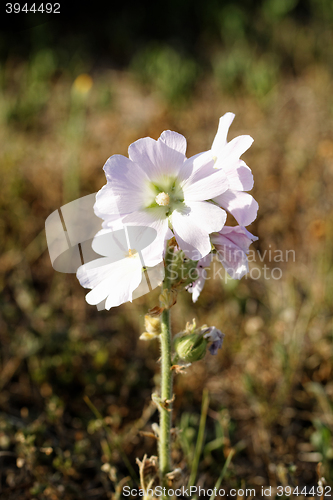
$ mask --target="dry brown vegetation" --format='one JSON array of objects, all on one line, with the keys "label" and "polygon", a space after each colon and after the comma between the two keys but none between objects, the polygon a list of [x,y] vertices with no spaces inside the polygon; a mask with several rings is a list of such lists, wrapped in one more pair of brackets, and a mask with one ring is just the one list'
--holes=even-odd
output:
[{"label": "dry brown vegetation", "polygon": [[[0,242],[0,328],[1,352],[0,436],[1,498],[10,500],[33,499],[104,499],[119,495],[120,484],[135,484],[136,458],[156,454],[156,440],[140,431],[151,432],[151,425],[158,418],[149,398],[158,381],[158,344],[139,341],[145,311],[157,303],[158,291],[110,311],[99,312],[84,302],[85,293],[74,276],[53,271],[46,247],[44,225],[46,217],[65,202],[99,190],[105,181],[102,165],[114,153],[126,154],[129,143],[148,135],[156,139],[165,128],[178,131],[188,138],[188,156],[209,148],[220,116],[229,110],[237,114],[228,139],[247,132],[256,140],[244,158],[253,171],[255,182],[253,193],[260,206],[258,218],[249,229],[260,238],[253,248],[263,257],[250,264],[261,272],[238,282],[210,280],[195,307],[185,291],[172,311],[173,328],[176,333],[190,320],[217,326],[226,334],[224,345],[217,357],[208,356],[176,377],[174,425],[182,430],[173,447],[173,463],[183,470],[185,484],[197,435],[203,389],[207,387],[210,397],[204,448],[199,467],[197,485],[213,487],[232,448],[236,451],[223,481],[224,488],[288,485],[303,487],[317,484],[317,463],[322,462],[321,474],[332,481],[333,385],[332,373],[333,225],[333,129],[333,85],[327,67],[315,64],[297,78],[281,78],[264,97],[222,94],[212,78],[202,79],[190,100],[176,107],[169,107],[157,93],[150,93],[127,72],[105,71],[94,74],[91,92],[73,88],[72,80],[64,74],[31,91],[27,66],[10,60],[2,71],[7,82],[0,101],[1,137]],[[293,250],[288,262],[270,262],[268,252]],[[272,279],[271,270],[281,268],[281,279]],[[267,279],[263,278],[263,265],[267,266]],[[86,402],[92,401],[100,416]],[[46,97],[42,103],[38,101],[43,91]],[[23,89],[26,80],[31,93]]]}]

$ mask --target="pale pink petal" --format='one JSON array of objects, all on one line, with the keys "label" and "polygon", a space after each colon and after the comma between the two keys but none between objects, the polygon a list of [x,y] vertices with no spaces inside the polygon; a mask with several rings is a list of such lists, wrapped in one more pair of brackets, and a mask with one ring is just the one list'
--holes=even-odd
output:
[{"label": "pale pink petal", "polygon": [[172,214],[171,218],[173,229],[178,245],[184,252],[187,257],[193,259],[193,255],[198,255],[201,259],[210,252],[211,248],[209,237],[209,233],[214,231],[213,227],[222,227],[225,221],[226,217],[225,213],[216,211],[214,205],[207,203],[192,203],[191,206],[187,206],[181,209],[175,210]]},{"label": "pale pink petal", "polygon": [[113,215],[118,214],[122,214],[137,210],[141,208],[148,196],[148,178],[140,167],[125,157],[120,155],[114,155],[108,159],[104,167],[108,183],[97,193],[94,208],[96,214],[108,214]]},{"label": "pale pink petal", "polygon": [[227,143],[227,136],[229,128],[235,118],[235,114],[231,113],[232,112],[227,112],[219,119],[219,123],[217,132],[212,145],[211,150],[214,155],[218,157],[222,152]]},{"label": "pale pink petal", "polygon": [[240,279],[249,272],[247,254],[240,249],[235,245],[231,244],[229,245],[216,246],[217,250],[217,255],[218,259],[222,264],[225,269],[228,273],[233,279]]},{"label": "pale pink petal", "polygon": [[233,226],[235,227],[228,226],[224,226],[220,232],[216,235],[214,234],[211,239],[215,241],[219,244],[227,244],[231,242],[241,248],[244,252],[248,253],[250,244],[253,242],[258,240],[258,238],[248,231],[245,227],[239,226]]},{"label": "pale pink petal", "polygon": [[226,168],[227,165],[234,164],[240,157],[243,153],[249,149],[253,142],[253,138],[247,135],[242,135],[244,136],[239,136],[230,141],[221,152],[217,158],[215,166],[217,168]]},{"label": "pale pink petal", "polygon": [[127,215],[128,214],[118,215],[120,214],[113,215],[107,214],[103,214],[97,211],[95,206],[95,212],[97,216],[103,218],[102,227],[104,229],[111,229],[116,230],[121,229],[123,228],[123,224],[122,220],[125,215]]},{"label": "pale pink petal", "polygon": [[241,279],[248,271],[248,262],[247,255],[249,251],[249,247],[252,242],[258,239],[243,227],[238,226],[234,227],[225,226],[220,232],[211,236],[211,240],[217,251],[217,256],[220,261],[230,276],[235,279]]},{"label": "pale pink petal", "polygon": [[134,291],[132,296],[133,300],[146,294],[162,284],[164,278],[165,272],[164,265],[163,261],[157,265],[153,267],[147,268],[145,272],[143,273],[143,277],[141,282],[137,289]]},{"label": "pale pink petal", "polygon": [[[185,159],[184,153],[170,147],[161,138],[157,141],[154,140],[148,137],[139,140],[130,145],[129,150],[128,150],[130,159],[139,165],[144,170],[151,181],[158,181],[162,178],[173,176],[176,176],[182,165]],[[179,138],[175,136],[173,141],[177,143],[177,147],[180,147],[179,142]],[[172,131],[167,136],[169,143],[171,140]],[[174,133],[178,136],[179,134]]]},{"label": "pale pink petal", "polygon": [[145,211],[135,212],[124,217],[123,222],[128,225],[134,225],[150,227],[156,230],[157,234],[156,238],[152,244],[142,251],[143,256],[146,266],[155,265],[156,261],[156,256],[160,255],[164,252],[166,241],[167,240],[174,236],[168,226],[168,220],[165,214],[165,210],[162,206]]},{"label": "pale pink petal", "polygon": [[113,281],[113,287],[108,296],[106,300],[105,307],[108,311],[111,307],[115,307],[119,305],[128,301],[132,302],[132,297],[133,293],[140,284],[143,277],[142,268],[140,262],[140,266],[132,270],[128,267],[126,271],[122,273],[122,274],[115,288],[115,281]]},{"label": "pale pink petal", "polygon": [[167,222],[154,223],[154,221],[151,226],[145,225],[146,226],[139,225],[127,225],[127,236],[131,247],[139,252],[140,259],[143,267],[152,267],[160,263],[163,259],[163,254],[165,245],[160,245],[160,240],[165,242],[167,233],[168,234],[172,232],[167,228],[166,230]]},{"label": "pale pink petal", "polygon": [[106,309],[119,305],[132,299],[132,293],[138,286],[142,278],[142,266],[138,254],[134,257],[126,257],[116,262],[112,262],[107,258],[98,259],[80,267],[77,272],[77,276],[80,282],[83,287],[93,289],[86,295],[86,301],[90,304],[95,306],[107,298],[106,305]]},{"label": "pale pink petal", "polygon": [[187,145],[186,138],[182,135],[176,132],[170,131],[171,130],[167,130],[163,132],[162,133],[160,137],[160,138],[168,147],[182,153],[185,157]]},{"label": "pale pink petal", "polygon": [[103,214],[118,215],[118,217],[122,214],[142,209],[144,198],[141,191],[137,189],[132,185],[126,182],[125,178],[121,184],[116,181],[113,183],[106,183],[96,195],[96,201],[94,207],[95,214],[98,216],[102,216]]},{"label": "pale pink petal", "polygon": [[[94,238],[92,245],[93,250],[100,255],[110,257],[111,262],[112,261],[120,260],[128,253],[129,249],[141,252],[141,259],[145,258],[146,265],[153,266],[162,261],[162,253],[157,251],[156,247],[160,245],[156,245],[157,231],[152,227],[135,225],[135,226],[123,224],[121,229],[116,230],[110,229],[104,229],[98,232]],[[153,250],[155,249],[155,256]]]},{"label": "pale pink petal", "polygon": [[199,227],[202,227],[208,234],[219,231],[222,229],[226,221],[227,214],[224,210],[212,203],[204,201],[194,202],[188,202],[184,208],[183,212],[190,222],[195,224]]},{"label": "pale pink petal", "polygon": [[[143,267],[148,267],[152,268],[152,267],[156,266],[163,261],[163,256],[165,252],[166,240],[164,245],[158,245],[156,240],[155,242],[140,252],[140,256]],[[172,235],[173,237],[173,235],[170,230],[169,230]]]},{"label": "pale pink petal", "polygon": [[149,178],[153,178],[159,172],[152,160],[153,156],[151,152],[156,148],[156,141],[149,137],[139,139],[130,145],[128,149],[129,158],[134,162],[140,165]]},{"label": "pale pink petal", "polygon": [[244,161],[240,160],[235,164],[229,164],[223,169],[227,177],[229,182],[229,186],[231,190],[242,191],[248,191],[252,189],[253,185],[253,176],[250,168],[246,165]]},{"label": "pale pink petal", "polygon": [[178,211],[174,211],[172,215],[172,221],[174,233],[178,244],[184,252],[190,259],[193,254],[197,252],[199,256],[203,256],[208,254],[211,249],[211,246],[208,234],[203,230],[194,225],[188,223],[185,216],[184,218]]},{"label": "pale pink petal", "polygon": [[196,179],[194,177],[200,169],[204,167],[213,161],[215,162],[214,158],[210,150],[202,153],[199,153],[185,160],[180,169],[178,173],[177,179],[182,185],[189,182],[195,182]]},{"label": "pale pink petal", "polygon": [[194,304],[197,301],[204,286],[206,278],[206,274],[207,272],[205,268],[209,267],[211,263],[212,257],[211,253],[199,260],[197,266],[198,278],[192,285],[187,288],[188,292],[192,294],[192,300]]},{"label": "pale pink petal", "polygon": [[258,204],[250,194],[240,191],[235,191],[229,190],[218,196],[213,199],[216,203],[228,211],[232,214],[240,225],[246,226],[252,223],[255,219],[257,215],[258,208]]},{"label": "pale pink petal", "polygon": [[198,299],[204,287],[205,282],[205,278],[204,276],[200,276],[192,285],[191,287],[188,287],[187,291],[192,294],[192,299],[193,303],[197,302]]},{"label": "pale pink petal", "polygon": [[103,276],[106,277],[106,270],[110,269],[108,265],[112,264],[112,259],[106,257],[94,260],[79,267],[77,271],[76,275],[82,287],[87,288],[93,288],[98,285],[101,281]]},{"label": "pale pink petal", "polygon": [[[198,261],[197,268],[200,269],[206,268],[210,266],[211,262],[213,257],[211,253],[209,254]],[[223,232],[223,227],[222,230]]]},{"label": "pale pink petal", "polygon": [[113,183],[119,179],[120,183],[124,178],[133,185],[141,188],[147,182],[148,178],[143,169],[137,164],[132,161],[128,158],[122,155],[112,155],[106,162],[103,167],[106,177],[107,181],[111,181]]},{"label": "pale pink petal", "polygon": [[128,250],[125,232],[124,232],[123,223],[121,228],[117,230],[109,229],[103,229],[98,232],[95,236],[92,242],[92,247],[94,251],[98,254],[102,256],[108,257],[110,263],[116,261],[121,260],[126,254]]},{"label": "pale pink petal", "polygon": [[188,179],[182,182],[181,186],[183,190],[184,198],[185,202],[192,201],[203,201],[211,199],[226,191],[229,187],[229,182],[223,170],[214,168],[214,160],[212,159],[207,164],[207,155],[203,154],[204,155],[199,155],[195,158],[194,163],[203,164],[199,167],[195,166],[193,172]]}]

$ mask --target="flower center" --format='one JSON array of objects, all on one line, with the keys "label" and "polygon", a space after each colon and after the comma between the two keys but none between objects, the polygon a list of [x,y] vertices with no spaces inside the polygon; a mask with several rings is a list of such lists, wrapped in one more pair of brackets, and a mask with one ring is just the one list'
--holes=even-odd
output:
[{"label": "flower center", "polygon": [[184,205],[184,193],[177,178],[162,176],[154,182],[148,182],[147,185],[146,194],[143,208],[149,210],[156,210],[159,217],[168,217],[176,209]]},{"label": "flower center", "polygon": [[126,257],[131,257],[135,256],[136,253],[137,255],[137,251],[134,249],[129,249],[127,255],[126,253]]},{"label": "flower center", "polygon": [[155,198],[156,203],[161,206],[165,206],[169,205],[170,201],[170,199],[169,194],[164,192],[160,192]]}]

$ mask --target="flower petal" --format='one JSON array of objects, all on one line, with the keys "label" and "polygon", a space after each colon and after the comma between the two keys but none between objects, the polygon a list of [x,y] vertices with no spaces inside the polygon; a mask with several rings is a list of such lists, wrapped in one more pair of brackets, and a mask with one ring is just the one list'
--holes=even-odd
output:
[{"label": "flower petal", "polygon": [[228,179],[230,188],[231,190],[242,191],[248,191],[252,189],[253,185],[253,176],[250,168],[246,165],[244,161],[240,160],[235,164],[229,164],[223,169]]},{"label": "flower petal", "polygon": [[[202,269],[209,267],[211,263],[213,257],[211,253],[209,254],[203,258],[199,260],[197,266],[199,270]],[[223,227],[222,230],[223,232]]]},{"label": "flower petal", "polygon": [[104,167],[108,183],[97,193],[94,208],[96,214],[122,214],[137,210],[141,208],[148,194],[147,182],[148,178],[141,168],[126,157],[119,155],[114,155],[108,159]]},{"label": "flower petal", "polygon": [[94,207],[95,214],[101,218],[105,214],[113,216],[114,215],[120,216],[120,214],[124,214],[141,208],[143,204],[143,200],[142,193],[128,183],[126,191],[125,186],[125,182],[121,185],[123,186],[109,183],[103,186],[96,196],[96,201]]},{"label": "flower petal", "polygon": [[198,299],[204,287],[205,282],[205,278],[204,276],[200,276],[192,285],[191,287],[188,287],[187,291],[192,294],[192,301],[193,303],[197,302]]},{"label": "flower petal", "polygon": [[77,272],[77,276],[82,286],[86,288],[93,288],[86,296],[86,301],[92,305],[97,305],[107,297],[106,309],[119,305],[132,299],[132,293],[138,286],[142,278],[142,266],[138,255],[131,257],[126,257],[116,262],[110,262],[109,258],[98,259],[80,267]]},{"label": "flower petal", "polygon": [[220,261],[227,272],[233,279],[240,279],[249,272],[247,254],[237,247],[237,246],[230,243],[229,245],[216,246],[217,250],[218,250],[217,255],[218,260]]},{"label": "flower petal", "polygon": [[132,293],[133,300],[144,295],[162,284],[164,278],[165,272],[163,261],[157,265],[146,269],[143,275],[143,279],[137,289]]},{"label": "flower petal", "polygon": [[187,144],[186,138],[182,135],[176,132],[170,131],[171,130],[167,130],[163,132],[162,133],[160,137],[160,138],[168,147],[177,151],[181,153],[185,156],[186,152]]},{"label": "flower petal", "polygon": [[227,136],[229,128],[235,118],[235,114],[231,113],[232,112],[227,112],[219,119],[219,123],[217,132],[212,145],[211,150],[214,155],[218,157],[221,153],[225,147],[227,143]]},{"label": "flower petal", "polygon": [[165,244],[166,240],[174,236],[168,226],[168,220],[165,215],[165,209],[157,207],[148,211],[142,211],[134,212],[125,216],[123,220],[124,224],[136,226],[134,225],[150,227],[156,230],[157,234],[156,238],[152,244],[142,250],[143,259],[146,266],[155,266],[160,255],[161,257],[165,249]]},{"label": "flower petal", "polygon": [[209,154],[204,153],[188,160],[186,160],[188,170],[191,165],[192,160],[193,172],[186,180],[182,182],[181,186],[183,190],[185,202],[192,201],[203,201],[211,199],[226,191],[229,187],[229,183],[224,171],[221,169],[214,169],[214,160],[209,158]]},{"label": "flower petal", "polygon": [[243,227],[239,226],[233,227],[225,226],[218,234],[211,235],[211,240],[217,250],[217,256],[220,261],[230,276],[235,279],[241,279],[248,271],[248,261],[247,256],[250,244],[259,238],[253,235]]},{"label": "flower petal", "polygon": [[207,333],[205,333],[204,338],[213,343],[210,345],[209,350],[212,355],[216,355],[218,351],[222,346],[224,338],[225,335],[219,330],[215,327],[213,327],[215,326],[207,328]]},{"label": "flower petal", "polygon": [[197,171],[206,166],[209,162],[215,161],[211,151],[207,151],[202,153],[199,153],[185,160],[180,169],[178,173],[178,177],[177,178],[180,183],[185,184],[185,183],[193,180],[194,183],[195,179],[193,177]]},{"label": "flower petal", "polygon": [[153,162],[151,157],[153,157],[152,152],[156,146],[156,141],[149,137],[139,139],[130,145],[128,149],[128,153],[130,160],[140,165],[149,178],[153,178],[157,172],[157,168]]},{"label": "flower petal", "polygon": [[[162,138],[160,138],[156,141],[148,137],[139,140],[130,145],[129,150],[128,150],[130,159],[139,165],[144,170],[151,181],[157,182],[166,177],[176,176],[185,159],[185,154],[182,152],[169,146],[165,141],[167,139],[169,144],[171,141],[171,131]],[[174,133],[173,142],[177,144],[177,148],[180,148],[179,134]]]},{"label": "flower petal", "polygon": [[110,290],[108,296],[106,300],[105,307],[108,311],[111,307],[115,307],[121,304],[130,301],[131,303],[133,299],[132,297],[133,293],[140,284],[143,277],[141,262],[139,267],[131,270],[129,267],[127,270],[127,274],[123,273],[122,274],[120,279],[117,283],[116,287],[114,286],[115,282],[114,280],[112,290]]},{"label": "flower petal", "polygon": [[258,238],[248,231],[245,227],[239,226],[229,227],[231,226],[224,226],[220,232],[216,235],[212,235],[211,239],[214,244],[216,243],[220,245],[224,244],[226,245],[232,243],[239,247],[243,251],[248,254],[250,244],[253,242],[258,240]]},{"label": "flower petal", "polygon": [[122,155],[112,155],[106,162],[103,167],[107,181],[116,182],[118,179],[122,181],[126,175],[126,180],[135,186],[139,186],[143,185],[146,180],[147,182],[147,177],[143,169],[137,164],[132,161],[128,158]]},{"label": "flower petal", "polygon": [[[154,243],[157,237],[157,232],[154,228],[145,226],[129,226],[123,224],[122,228],[117,230],[109,229],[103,229],[96,234],[92,243],[93,250],[100,255],[109,257],[112,262],[123,258],[128,253],[129,249],[139,252],[145,252],[148,247]],[[154,262],[149,262],[149,265],[154,265],[162,260],[162,255],[155,255]],[[154,246],[156,248],[156,242]]]},{"label": "flower petal", "polygon": [[[194,202],[193,201],[188,203],[184,210],[184,215],[187,214],[188,219],[199,227],[203,227],[208,234],[213,232],[220,231],[223,227],[226,221],[227,214],[224,210],[212,203],[204,201]],[[188,213],[188,207],[191,210]]]},{"label": "flower petal", "polygon": [[103,219],[102,226],[103,229],[107,229],[118,230],[122,229],[124,225],[122,221],[123,217],[128,214],[125,214],[120,215],[118,214],[112,214],[114,215],[102,213],[98,211],[96,205],[94,208],[96,215],[97,215]]},{"label": "flower petal", "polygon": [[193,202],[188,206],[174,211],[171,216],[172,224],[176,239],[178,244],[188,258],[194,260],[194,255],[199,257],[199,259],[204,257],[211,251],[211,245],[208,234],[216,230],[216,227],[222,228],[227,216],[224,211],[216,210],[217,207],[210,203],[204,202]]},{"label": "flower petal", "polygon": [[106,270],[108,270],[111,263],[112,265],[112,259],[105,257],[89,262],[83,265],[78,268],[76,275],[82,287],[87,288],[93,288],[99,284],[101,280],[103,275],[106,276]]},{"label": "flower petal", "polygon": [[172,215],[172,222],[175,235],[178,244],[188,258],[191,258],[197,251],[199,258],[200,258],[208,254],[211,250],[211,246],[208,234],[203,230],[195,225],[189,223],[186,217],[176,210]]},{"label": "flower petal", "polygon": [[119,230],[107,229],[103,229],[98,232],[95,236],[92,242],[92,249],[98,254],[102,256],[108,257],[109,263],[117,261],[123,259],[126,254],[128,250],[127,246],[126,235],[123,226]]},{"label": "flower petal", "polygon": [[243,135],[235,138],[226,145],[220,153],[217,159],[215,167],[218,168],[224,168],[228,165],[232,164],[239,160],[240,156],[249,149],[253,142],[253,138],[248,135]]},{"label": "flower petal", "polygon": [[197,268],[197,270],[199,277],[191,286],[187,288],[188,292],[192,294],[192,300],[194,304],[197,301],[204,286],[206,278],[206,268],[210,266],[212,259],[212,255],[210,252],[208,255],[198,261]]},{"label": "flower petal", "polygon": [[116,262],[106,263],[109,259],[105,258],[85,264],[78,269],[77,276],[82,286],[93,289],[86,295],[86,301],[92,305],[96,305],[106,299],[105,309],[109,309],[132,300],[132,293],[139,285],[142,279],[142,267],[139,256],[138,255],[131,257],[127,257]]},{"label": "flower petal", "polygon": [[258,208],[258,204],[250,194],[240,191],[228,190],[221,195],[214,198],[214,201],[219,205],[228,211],[234,216],[238,223],[242,226],[246,226],[252,223],[255,219],[257,215]]}]

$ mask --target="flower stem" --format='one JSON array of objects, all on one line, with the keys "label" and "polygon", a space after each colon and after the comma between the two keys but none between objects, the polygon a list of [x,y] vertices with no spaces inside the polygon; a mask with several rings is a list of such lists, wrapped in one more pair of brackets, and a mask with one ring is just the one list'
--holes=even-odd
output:
[{"label": "flower stem", "polygon": [[[172,413],[172,399],[173,393],[172,389],[171,352],[171,340],[172,338],[170,322],[170,308],[165,308],[161,316],[161,332],[160,336],[161,354],[161,404],[159,408],[160,412],[160,424],[159,447],[159,465],[161,480],[164,486],[165,480],[165,476],[170,470],[170,436]],[[166,252],[165,263],[165,277],[163,283],[163,291],[170,290],[170,264],[172,263],[173,249],[168,247]]]}]

